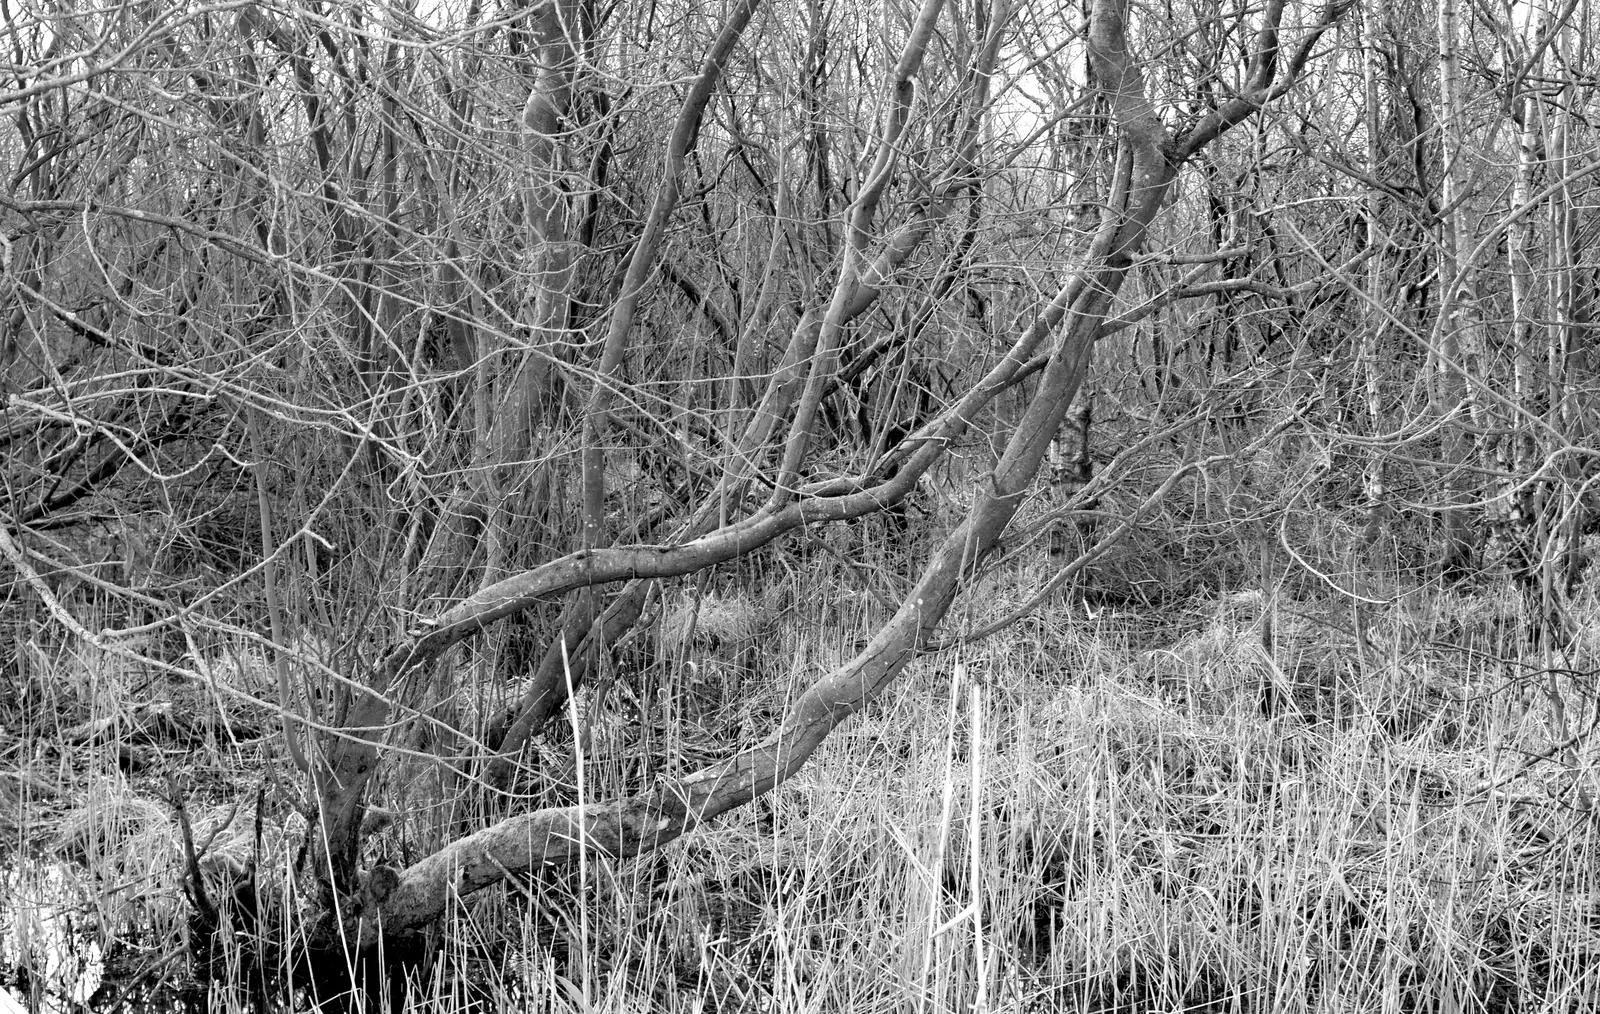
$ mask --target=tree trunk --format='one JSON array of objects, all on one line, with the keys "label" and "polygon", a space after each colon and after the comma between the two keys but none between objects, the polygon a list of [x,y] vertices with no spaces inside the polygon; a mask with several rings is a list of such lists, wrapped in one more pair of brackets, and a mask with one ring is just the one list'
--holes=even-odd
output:
[{"label": "tree trunk", "polygon": [[[1037,386],[994,469],[983,477],[968,518],[933,552],[913,590],[860,654],[813,684],[791,707],[773,735],[728,759],[630,798],[517,816],[456,841],[405,870],[329,884],[322,940],[349,939],[365,952],[385,937],[403,936],[437,920],[450,900],[552,863],[573,862],[586,851],[620,858],[658,847],[703,822],[770,790],[798,770],[832,730],[871,701],[898,675],[941,622],[975,563],[994,548],[1027,493],[1087,371],[1094,343],[1180,167],[1199,150],[1288,88],[1304,66],[1313,45],[1345,7],[1330,6],[1290,59],[1281,64],[1277,32],[1284,5],[1269,3],[1258,34],[1248,80],[1236,97],[1179,134],[1168,132],[1145,94],[1144,77],[1129,47],[1125,4],[1103,0],[1093,5],[1088,38],[1094,77],[1109,99],[1120,141],[1112,189],[1085,261],[984,380],[930,430],[930,437],[891,482],[866,490],[831,481],[779,491],[758,514],[675,547],[589,548],[494,584],[414,632],[380,664],[331,747],[323,806],[330,861],[309,868],[353,868],[365,787],[378,760],[377,744],[390,708],[385,695],[400,677],[434,660],[449,647],[546,596],[617,580],[683,574],[743,554],[802,524],[866,514],[903,493],[993,396],[1014,381],[1044,341],[1057,336]],[[791,430],[785,476],[793,476],[798,431]],[[854,242],[865,223],[851,222]],[[335,917],[334,895],[346,902]]]}]

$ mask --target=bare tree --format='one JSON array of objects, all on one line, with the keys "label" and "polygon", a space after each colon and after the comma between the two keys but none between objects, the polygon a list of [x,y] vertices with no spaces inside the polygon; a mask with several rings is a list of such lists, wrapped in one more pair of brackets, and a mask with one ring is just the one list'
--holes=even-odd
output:
[{"label": "bare tree", "polygon": [[[1084,383],[1097,342],[1187,298],[1248,291],[1289,303],[1340,270],[1277,250],[1231,258],[1245,233],[1215,232],[1204,255],[1134,281],[1144,300],[1115,317],[1118,296],[1139,273],[1179,174],[1230,131],[1286,97],[1349,4],[1308,11],[1271,1],[1251,20],[1202,4],[1192,16],[1211,36],[1196,73],[1151,77],[1166,19],[1097,0],[1082,22],[1006,0],[971,5],[932,0],[845,45],[854,9],[811,6],[802,45],[783,35],[778,14],[745,0],[718,17],[696,7],[621,9],[549,0],[488,20],[477,4],[433,22],[398,8],[182,8],[135,24],[113,12],[45,11],[11,20],[14,128],[4,143],[15,183],[0,199],[9,309],[4,553],[21,582],[73,634],[122,651],[135,631],[243,631],[275,646],[285,749],[306,777],[313,819],[296,876],[308,891],[311,964],[335,975],[438,919],[450,899],[590,853],[622,858],[654,848],[778,786],[930,644],[973,570],[1001,544]],[[708,765],[621,798],[511,812],[495,799],[526,769],[529,742],[645,613],[654,583],[743,558],[789,533],[891,511],[960,447],[995,448],[993,463],[965,469],[971,508],[919,561],[920,574],[862,651],[810,683],[769,732]],[[180,573],[181,601],[104,581],[119,626],[93,633],[44,579],[51,566],[87,574],[88,563],[46,535],[92,524],[76,507],[92,500],[130,519],[177,488],[206,499],[160,537],[199,546],[203,522],[224,515],[233,557]],[[402,870],[362,868],[363,822],[396,738],[420,729],[456,744],[439,789],[491,803],[452,808],[440,848]],[[443,701],[500,685],[509,667],[531,670],[498,729],[452,720]],[[224,620],[218,596],[260,580],[262,616]],[[1037,77],[1055,93],[1043,109],[1025,111],[1014,85]],[[331,642],[318,658],[287,655],[308,628]],[[1041,53],[1019,57],[1018,24],[1032,24]],[[1017,265],[1005,286],[984,279],[985,262]],[[526,655],[511,642],[512,620],[534,629]],[[1218,263],[1248,277],[1201,283]],[[930,376],[940,362],[957,372],[939,391]],[[186,673],[177,653],[153,662]],[[1045,166],[1072,178],[1061,192]]]}]

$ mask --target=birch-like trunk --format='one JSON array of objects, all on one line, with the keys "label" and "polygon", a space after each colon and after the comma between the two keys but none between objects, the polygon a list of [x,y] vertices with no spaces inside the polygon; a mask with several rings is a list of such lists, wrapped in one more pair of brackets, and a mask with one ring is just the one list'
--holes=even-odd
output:
[{"label": "birch-like trunk", "polygon": [[1472,573],[1476,539],[1468,507],[1481,497],[1473,477],[1473,442],[1463,425],[1475,415],[1467,357],[1474,347],[1477,319],[1475,267],[1465,255],[1472,248],[1471,195],[1467,180],[1466,152],[1470,149],[1463,120],[1457,0],[1437,0],[1437,39],[1439,48],[1440,130],[1444,165],[1441,181],[1439,235],[1440,305],[1429,351],[1432,413],[1446,421],[1442,430],[1442,471],[1449,501],[1442,513],[1444,537],[1439,569],[1448,581]]}]

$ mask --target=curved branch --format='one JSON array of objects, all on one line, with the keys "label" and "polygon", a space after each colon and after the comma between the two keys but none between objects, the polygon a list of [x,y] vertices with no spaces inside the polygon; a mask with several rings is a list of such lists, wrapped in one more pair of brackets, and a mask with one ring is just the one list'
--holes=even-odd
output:
[{"label": "curved branch", "polygon": [[687,156],[697,139],[701,117],[731,53],[761,0],[740,0],[706,56],[699,74],[684,99],[669,144],[663,181],[632,254],[622,284],[621,292],[610,321],[585,418],[582,449],[584,545],[600,545],[604,520],[604,467],[602,442],[609,427],[609,412],[615,397],[615,384],[641,297],[656,258],[666,224],[678,204]]}]

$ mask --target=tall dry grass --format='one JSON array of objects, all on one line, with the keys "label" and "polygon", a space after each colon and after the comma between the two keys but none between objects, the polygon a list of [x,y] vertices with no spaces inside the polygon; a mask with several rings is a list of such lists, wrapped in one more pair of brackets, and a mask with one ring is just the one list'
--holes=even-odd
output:
[{"label": "tall dry grass", "polygon": [[[1514,600],[1482,590],[1406,595],[1359,612],[1331,597],[1210,595],[1176,608],[1090,607],[1065,595],[1006,635],[921,657],[884,696],[837,733],[789,784],[655,853],[620,863],[601,857],[461,900],[431,936],[432,954],[401,995],[369,1004],[432,1010],[651,1011],[984,1011],[1561,1012],[1600,1009],[1600,907],[1594,813],[1592,643],[1583,640],[1552,674],[1544,657],[1523,657]],[[273,737],[229,735],[228,729],[271,729],[246,703],[270,710],[263,665],[238,644],[199,665],[213,685],[185,688],[83,648],[37,653],[5,708],[0,824],[8,856],[1,905],[5,985],[42,1011],[92,996],[101,1004],[184,982],[187,923],[180,832],[169,795],[181,790],[201,850],[269,871],[290,867],[302,824]],[[518,785],[524,803],[610,797],[713,756],[776,714],[810,677],[846,655],[880,617],[882,597],[841,564],[832,593],[725,585],[699,600],[734,615],[733,595],[760,599],[762,651],[685,638],[604,673],[540,745],[546,769]],[[403,863],[445,833],[462,812],[388,788],[392,822],[371,838],[371,859]],[[1037,584],[1024,570],[995,573],[957,607],[957,627],[1002,614]],[[187,692],[192,735],[182,744],[144,729],[152,700]],[[250,993],[225,975],[211,987],[214,1009],[246,1008]],[[221,966],[245,978],[249,945],[241,936]],[[274,933],[294,933],[292,906],[274,912]],[[1589,598],[1574,605],[1587,628],[1600,612]],[[738,687],[733,699],[707,698],[712,687]],[[64,933],[76,957],[46,944]]]}]

